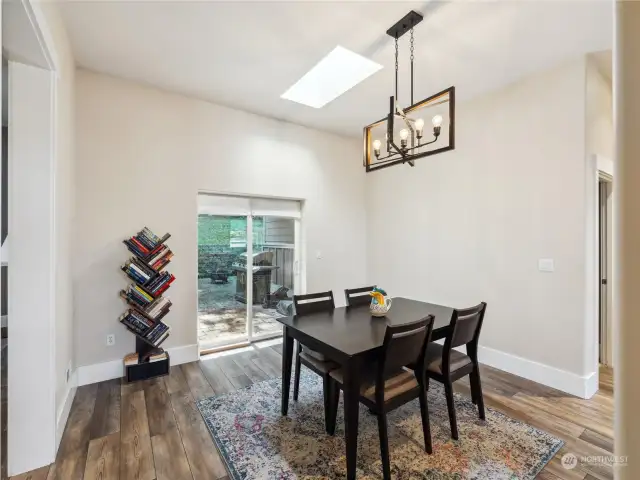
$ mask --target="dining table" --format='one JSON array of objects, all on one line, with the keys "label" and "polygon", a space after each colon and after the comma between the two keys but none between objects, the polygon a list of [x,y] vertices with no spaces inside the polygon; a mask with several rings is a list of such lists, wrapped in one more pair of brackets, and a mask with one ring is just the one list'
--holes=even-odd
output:
[{"label": "dining table", "polygon": [[281,415],[286,416],[288,411],[292,364],[294,349],[294,339],[303,345],[321,354],[326,358],[340,365],[344,371],[344,382],[343,386],[346,460],[347,464],[347,480],[356,479],[357,448],[360,389],[360,373],[363,366],[375,361],[381,352],[387,326],[404,324],[423,319],[430,315],[434,315],[433,341],[446,337],[454,308],[401,297],[392,298],[392,306],[384,317],[374,317],[369,310],[369,305],[341,307],[326,311],[276,318],[283,326],[282,384]]}]

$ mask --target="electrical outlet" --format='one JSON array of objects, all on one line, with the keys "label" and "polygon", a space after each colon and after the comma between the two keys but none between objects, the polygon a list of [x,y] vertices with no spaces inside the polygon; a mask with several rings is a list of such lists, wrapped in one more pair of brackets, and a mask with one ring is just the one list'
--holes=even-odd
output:
[{"label": "electrical outlet", "polygon": [[115,336],[114,334],[110,334],[106,336],[108,337],[107,338],[106,342],[107,346],[111,346],[115,345]]}]

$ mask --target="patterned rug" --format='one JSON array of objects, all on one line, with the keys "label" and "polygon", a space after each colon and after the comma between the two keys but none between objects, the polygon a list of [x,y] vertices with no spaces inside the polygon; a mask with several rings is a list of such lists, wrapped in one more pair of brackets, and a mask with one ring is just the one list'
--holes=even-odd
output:
[{"label": "patterned rug", "polygon": [[[221,452],[233,480],[290,480],[294,479],[317,480],[346,478],[342,395],[335,437],[325,434],[322,383],[320,377],[303,370],[298,403],[291,399],[287,418],[280,416],[281,379],[271,379],[228,394],[201,400],[198,406],[218,448]],[[479,421],[476,408],[467,397],[456,394],[455,400],[460,440],[451,440],[444,390],[438,383],[432,381],[428,396],[433,445],[433,455],[425,454],[419,405],[417,400],[388,414],[390,455],[392,477],[399,480],[420,479],[461,479],[494,480],[533,479],[563,445],[563,440],[488,408],[485,421]],[[358,448],[358,480],[382,479],[377,418],[360,404]]]}]

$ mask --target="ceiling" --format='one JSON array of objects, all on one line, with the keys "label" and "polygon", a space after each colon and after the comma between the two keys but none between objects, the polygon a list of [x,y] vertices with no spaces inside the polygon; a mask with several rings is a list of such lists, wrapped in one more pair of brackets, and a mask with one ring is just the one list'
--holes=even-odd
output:
[{"label": "ceiling", "polygon": [[[489,2],[221,2],[154,1],[65,2],[60,5],[78,65],[92,70],[149,84],[171,91],[307,126],[350,136],[361,136],[363,126],[384,117],[388,108],[388,98],[393,92],[393,40],[383,32],[413,8],[425,14],[425,19],[416,29],[416,101],[454,84],[460,101],[504,86],[535,71],[545,69],[585,53],[610,49],[612,45],[613,10],[609,1],[530,1],[510,0]],[[341,45],[384,65],[383,69],[320,110],[281,99],[281,94],[337,45]],[[400,103],[408,104],[408,37],[401,38]]]}]

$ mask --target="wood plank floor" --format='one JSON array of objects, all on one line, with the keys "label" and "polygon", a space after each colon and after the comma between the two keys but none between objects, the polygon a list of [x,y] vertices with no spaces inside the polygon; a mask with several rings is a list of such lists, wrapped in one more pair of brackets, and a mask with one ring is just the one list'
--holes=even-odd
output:
[{"label": "wood plank floor", "polygon": [[[279,376],[281,368],[281,345],[270,346],[262,344],[234,353],[172,368],[169,377],[126,385],[116,380],[80,387],[77,392],[56,461],[53,465],[12,478],[12,480],[155,480],[228,480],[227,472],[195,403],[197,399],[234,390],[265,379]],[[546,480],[569,479],[613,479],[613,468],[602,465],[580,465],[572,470],[565,470],[559,461],[567,451],[579,455],[611,455],[613,448],[613,387],[611,370],[602,368],[600,390],[591,400],[582,400],[492,368],[482,367],[481,372],[486,405],[563,438],[566,444],[538,477]],[[469,384],[462,381],[456,383],[456,391],[469,396]]]}]

